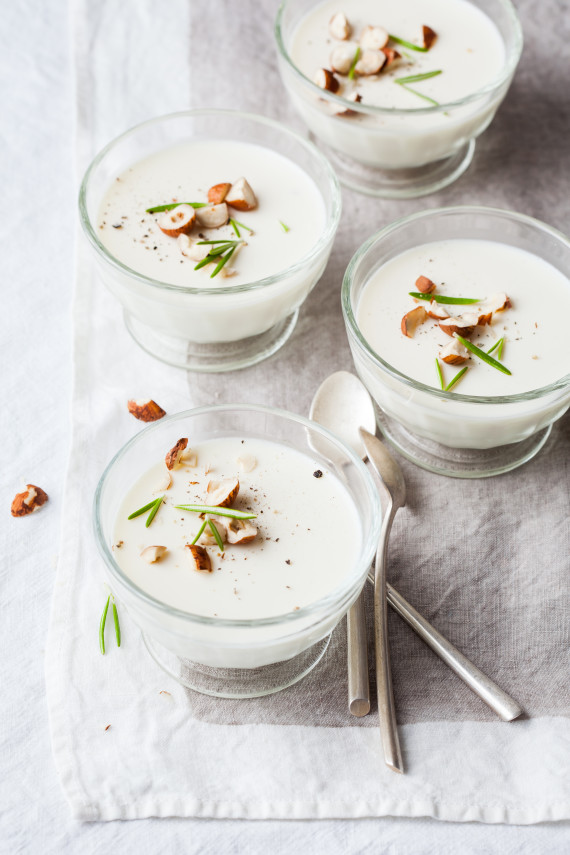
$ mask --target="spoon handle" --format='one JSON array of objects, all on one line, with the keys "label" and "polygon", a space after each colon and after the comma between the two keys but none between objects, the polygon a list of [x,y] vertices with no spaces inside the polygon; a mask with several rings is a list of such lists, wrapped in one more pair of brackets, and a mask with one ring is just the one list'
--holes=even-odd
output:
[{"label": "spoon handle", "polygon": [[349,710],[352,715],[359,717],[366,715],[370,710],[370,693],[368,663],[366,618],[362,593],[350,609],[347,615],[348,657],[348,692]]},{"label": "spoon handle", "polygon": [[392,607],[411,627],[434,652],[504,721],[511,721],[521,715],[523,711],[516,701],[508,695],[486,675],[471,662],[450,642],[443,636],[418,612],[391,585],[387,584],[387,599]]},{"label": "spoon handle", "polygon": [[375,562],[374,606],[377,692],[379,720],[385,762],[389,768],[400,773],[404,772],[397,727],[389,652],[387,618],[386,560],[388,540],[395,512],[392,503],[384,519]]}]

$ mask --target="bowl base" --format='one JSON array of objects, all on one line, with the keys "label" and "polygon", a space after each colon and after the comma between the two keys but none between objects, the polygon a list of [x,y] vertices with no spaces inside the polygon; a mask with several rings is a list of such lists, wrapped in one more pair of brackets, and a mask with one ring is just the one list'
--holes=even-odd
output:
[{"label": "bowl base", "polygon": [[283,346],[292,333],[298,319],[298,309],[277,324],[261,334],[230,342],[218,342],[203,344],[172,336],[162,333],[143,323],[124,310],[124,319],[127,330],[140,347],[152,356],[169,365],[196,372],[211,373],[237,370],[257,363],[272,355]]},{"label": "bowl base", "polygon": [[321,140],[310,133],[311,140],[330,160],[342,184],[353,190],[367,195],[388,198],[415,198],[433,193],[447,186],[459,178],[470,165],[475,149],[475,141],[471,140],[449,157],[419,167],[402,169],[386,169],[376,168],[359,162],[324,144]]},{"label": "bowl base", "polygon": [[456,448],[440,444],[413,433],[396,421],[388,416],[375,405],[377,423],[384,438],[406,458],[422,468],[432,472],[450,477],[466,479],[484,478],[502,474],[514,469],[532,459],[542,448],[550,435],[552,424],[526,439],[516,443],[485,449]]},{"label": "bowl base", "polygon": [[184,686],[198,692],[215,697],[241,699],[265,696],[287,688],[302,679],[316,666],[323,656],[328,646],[331,634],[296,656],[288,660],[255,668],[221,668],[204,665],[178,656],[143,633],[143,640],[151,656],[171,677]]}]

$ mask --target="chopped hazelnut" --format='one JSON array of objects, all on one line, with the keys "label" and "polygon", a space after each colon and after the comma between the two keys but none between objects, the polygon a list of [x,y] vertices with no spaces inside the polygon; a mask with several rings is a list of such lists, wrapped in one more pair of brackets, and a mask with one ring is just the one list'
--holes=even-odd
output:
[{"label": "chopped hazelnut", "polygon": [[152,422],[163,418],[166,414],[165,410],[160,407],[153,399],[137,400],[130,399],[127,403],[128,411],[136,418],[144,422]]},{"label": "chopped hazelnut", "polygon": [[11,509],[12,516],[17,517],[28,515],[36,511],[44,505],[48,500],[48,496],[42,488],[31,484],[26,484],[27,489],[21,493],[17,494],[12,502]]}]

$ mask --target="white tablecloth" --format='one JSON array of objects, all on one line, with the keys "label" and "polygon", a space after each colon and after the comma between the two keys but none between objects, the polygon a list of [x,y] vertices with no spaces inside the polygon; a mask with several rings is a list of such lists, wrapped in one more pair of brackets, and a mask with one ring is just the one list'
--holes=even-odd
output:
[{"label": "white tablecloth", "polygon": [[[69,311],[73,278],[73,247],[76,225],[73,133],[74,109],[68,6],[29,4],[4,8],[0,30],[0,66],[5,83],[3,129],[2,185],[5,198],[3,229],[5,310],[2,314],[3,417],[2,544],[3,661],[2,672],[2,775],[0,781],[0,848],[7,852],[101,852],[112,846],[124,852],[272,852],[309,851],[318,853],[395,851],[399,853],[482,852],[564,852],[570,823],[524,827],[457,825],[427,820],[378,820],[298,822],[250,822],[165,819],[122,823],[81,824],[71,821],[52,764],[44,699],[43,656],[58,545],[63,477],[66,465],[71,374]],[[489,167],[500,160],[501,126],[491,129],[480,147],[480,156],[465,179],[473,189],[473,201],[504,204],[509,195],[509,180],[517,180],[525,164],[531,212],[562,228],[568,211],[567,195],[553,174],[561,133],[545,141],[543,162],[536,164],[524,157],[513,157],[507,173],[493,187]],[[48,507],[30,519],[12,520],[7,509],[23,479],[37,482],[51,494]],[[123,108],[114,81],[137,70],[126,67],[122,56],[107,55],[98,41],[98,55],[93,57],[92,73],[109,82],[109,119]],[[133,19],[149,2],[101,3],[100,28],[120,28],[128,45]],[[161,17],[154,44],[154,62],[170,62],[168,26],[176,26],[177,12],[184,17],[186,3],[170,2],[168,19]],[[542,96],[541,116],[553,114],[567,98],[562,78],[552,77]],[[521,3],[525,23],[535,33],[536,3]],[[129,124],[146,116],[143,104],[130,105]],[[521,110],[530,109],[526,92],[514,89]],[[560,61],[564,45],[549,43],[548,51]],[[558,4],[552,3],[541,14],[554,15]],[[434,197],[427,204],[439,204],[443,199]],[[164,109],[177,106],[175,97]]]}]

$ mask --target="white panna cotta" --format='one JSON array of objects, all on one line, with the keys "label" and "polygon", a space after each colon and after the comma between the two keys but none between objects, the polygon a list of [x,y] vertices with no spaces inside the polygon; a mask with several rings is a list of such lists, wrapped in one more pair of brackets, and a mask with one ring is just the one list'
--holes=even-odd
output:
[{"label": "white panna cotta", "polygon": [[[340,5],[334,0],[328,0],[311,9],[298,23],[287,46],[291,60],[307,79],[327,88],[320,99],[316,92],[309,98],[307,87],[301,86],[285,71],[285,81],[298,109],[315,135],[333,148],[365,165],[386,169],[413,168],[447,157],[487,127],[504,95],[509,81],[493,87],[505,67],[507,51],[499,29],[481,9],[466,0],[406,0],[396,3],[385,0],[350,0]],[[487,89],[486,93],[466,105],[437,110],[440,105],[449,105]],[[351,100],[352,111],[344,112],[336,100],[326,100],[329,93]],[[347,26],[344,30],[332,23],[340,13],[346,18]],[[422,27],[428,27],[436,37],[424,41]],[[323,78],[322,69],[332,73],[333,80]],[[413,50],[426,45],[426,51]],[[374,112],[377,107],[388,112]]]},{"label": "white panna cotta", "polygon": [[[519,248],[488,240],[456,239],[423,244],[395,256],[372,273],[364,285],[355,309],[356,323],[368,346],[395,370],[411,380],[439,390],[441,386],[436,367],[437,360],[446,386],[464,367],[468,368],[450,391],[456,394],[488,399],[488,403],[463,402],[435,394],[430,396],[373,367],[354,350],[357,367],[373,396],[385,413],[421,436],[452,447],[482,449],[520,441],[553,419],[548,398],[500,404],[501,397],[530,393],[557,382],[570,373],[570,352],[559,320],[570,312],[570,282],[560,271],[540,257]],[[507,375],[469,351],[459,348],[461,361],[450,365],[443,359],[456,339],[441,328],[439,321],[428,317],[406,336],[403,331],[403,317],[419,306],[447,311],[450,316],[473,320],[498,294],[506,294],[511,305],[492,314],[490,323],[477,324],[462,336],[481,350],[488,351],[502,338],[503,343],[490,354],[511,372]],[[432,304],[409,296],[408,292],[417,292],[416,280],[423,275],[437,286],[431,295],[478,300],[475,304]]]},{"label": "white panna cotta", "polygon": [[[306,256],[317,242],[325,223],[325,210],[322,198],[313,180],[300,167],[281,155],[261,146],[242,142],[218,141],[194,141],[158,152],[128,168],[113,181],[102,201],[99,216],[99,237],[112,255],[133,270],[155,280],[178,286],[197,288],[234,287],[250,283],[282,272]],[[222,201],[224,225],[211,229],[200,221],[209,206],[208,189],[221,183],[232,184],[244,176],[256,195],[252,210],[241,210]],[[168,235],[161,230],[162,212],[148,213],[147,209],[175,203],[191,202],[208,206],[195,208],[196,219],[186,239]],[[228,262],[212,277],[217,261],[194,270],[202,252],[223,244],[197,244],[200,240],[232,243],[237,248]],[[193,245],[195,258],[189,254],[188,241]]]},{"label": "white panna cotta", "polygon": [[[222,619],[253,620],[288,615],[334,592],[352,571],[363,546],[360,520],[348,491],[332,472],[302,452],[268,440],[231,437],[198,442],[187,449],[180,463],[171,470],[172,486],[164,490],[164,463],[153,464],[127,492],[117,514],[112,544],[116,561],[137,586],[161,602],[190,614]],[[226,526],[237,524],[227,517],[209,513],[224,542],[221,550],[208,524],[197,544],[207,556],[207,569],[198,571],[190,548],[205,520],[197,513],[177,509],[176,505],[211,504],[208,484],[239,479],[239,494],[231,500],[231,509],[219,508],[219,514],[237,512],[256,515],[245,523],[250,541],[230,544]],[[148,511],[130,520],[128,516],[163,494],[164,499],[150,526],[146,527]],[[147,550],[154,545],[167,548],[157,561]],[[223,664],[236,665],[245,664],[239,653]]]},{"label": "white panna cotta", "polygon": [[94,250],[100,278],[121,303],[127,329],[143,349],[171,365],[199,371],[230,370],[259,362],[281,347],[293,331],[299,309],[325,269],[340,216],[341,202],[338,182],[328,163],[312,145],[272,120],[232,111],[201,110],[169,115],[138,125],[109,144],[92,162],[82,184],[79,203],[82,225]]}]

